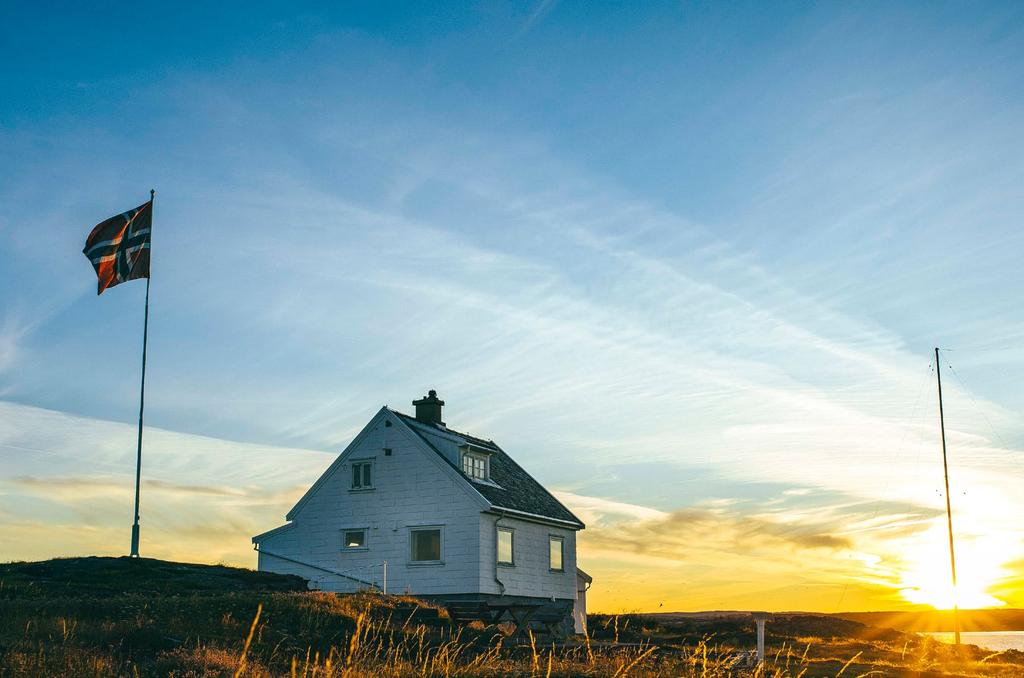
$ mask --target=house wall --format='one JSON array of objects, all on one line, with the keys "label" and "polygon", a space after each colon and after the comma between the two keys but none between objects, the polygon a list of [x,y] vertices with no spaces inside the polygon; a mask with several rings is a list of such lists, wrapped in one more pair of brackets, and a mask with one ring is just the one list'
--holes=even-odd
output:
[{"label": "house wall", "polygon": [[[495,575],[505,585],[505,595],[518,595],[573,600],[576,594],[576,534],[574,530],[547,525],[506,516],[502,517],[491,514],[480,514],[479,528],[480,560],[480,591],[487,593],[500,593],[500,587],[495,580]],[[514,566],[496,566],[497,525],[514,528],[513,542]],[[565,539],[563,572],[551,572],[549,568],[549,535],[561,536]]]},{"label": "house wall", "polygon": [[[274,554],[332,570],[345,572],[381,583],[383,561],[388,560],[388,593],[442,594],[478,592],[480,565],[480,503],[460,484],[464,482],[440,457],[417,444],[399,422],[385,428],[385,414],[347,452],[343,462],[293,516],[294,527],[266,537],[260,545],[259,569],[308,577],[315,587],[330,591],[351,591],[359,586],[341,577],[278,558]],[[442,526],[442,565],[417,565],[410,562],[410,526]],[[373,459],[375,490],[351,491],[351,460]],[[366,551],[342,551],[342,529],[368,527]],[[391,456],[384,456],[384,447],[392,450]]]},{"label": "house wall", "polygon": [[587,634],[587,608],[586,599],[588,584],[582,577],[577,576],[576,581],[576,599],[573,608],[573,622],[575,634]]}]

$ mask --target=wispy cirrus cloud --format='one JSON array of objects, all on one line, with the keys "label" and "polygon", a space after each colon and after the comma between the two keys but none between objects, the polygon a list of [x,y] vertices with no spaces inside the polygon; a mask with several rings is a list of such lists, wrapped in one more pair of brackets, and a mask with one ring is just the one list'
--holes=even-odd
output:
[{"label": "wispy cirrus cloud", "polygon": [[[6,519],[0,528],[3,556],[29,559],[74,554],[122,554],[134,495],[135,426],[0,402],[0,458],[11,474],[0,479],[0,508]],[[282,522],[284,514],[333,459],[333,455],[313,451],[254,445],[148,428],[145,437],[143,488],[143,534],[146,553],[155,557],[213,560],[245,565],[253,563],[249,537]],[[46,540],[39,540],[39,525],[48,525]]]},{"label": "wispy cirrus cloud", "polygon": [[[935,69],[894,47],[924,82],[887,83],[850,73],[825,46],[852,35],[844,16],[816,22],[814,35],[773,47],[737,85],[708,87],[727,60],[678,53],[689,44],[673,35],[664,59],[650,51],[649,26],[615,22],[617,39],[586,55],[571,55],[564,42],[509,54],[510,70],[478,74],[446,71],[443,50],[413,64],[405,50],[357,28],[320,26],[286,54],[258,51],[201,71],[186,65],[157,80],[131,86],[131,119],[109,109],[102,79],[89,89],[103,115],[45,116],[0,132],[0,144],[19,172],[0,188],[4,309],[60,308],[40,324],[33,313],[7,313],[0,329],[0,451],[13,479],[3,485],[10,549],[37,555],[52,547],[29,539],[42,514],[66,549],[121,543],[124,518],[102,495],[128,501],[134,446],[133,420],[142,286],[125,286],[96,300],[79,244],[88,227],[154,182],[158,188],[147,404],[147,534],[199,558],[245,559],[248,535],[277,523],[288,502],[331,458],[308,449],[340,450],[381,403],[401,407],[430,387],[441,389],[452,424],[496,439],[592,524],[580,541],[609,587],[636,574],[622,559],[642,562],[663,592],[711,604],[768,590],[744,575],[746,557],[791,586],[865,593],[857,604],[879,604],[894,589],[892,543],[912,542],[943,504],[928,352],[933,345],[1002,341],[998,361],[967,357],[984,386],[975,400],[954,381],[947,386],[949,437],[959,523],[965,540],[994,530],[1015,545],[1019,447],[1018,380],[994,374],[1021,358],[1018,306],[1020,118],[985,105],[1014,87],[973,77],[1001,62],[998,54]],[[544,0],[487,35],[506,50],[540,39],[569,8]],[[651,60],[641,70],[623,69],[617,42]],[[706,34],[697,15],[685,18],[697,46]],[[858,25],[872,54],[879,32]]]},{"label": "wispy cirrus cloud", "polygon": [[[46,492],[61,492],[108,493],[125,491],[125,485],[122,477],[86,476],[54,476],[48,477],[16,476],[5,481],[18,487],[36,489]],[[216,497],[250,498],[257,501],[280,501],[281,495],[265,488],[248,486],[182,484],[184,483],[157,479],[146,479],[141,484],[146,488],[170,495],[196,495]],[[296,485],[280,491],[285,496],[289,497],[305,491],[305,487]]]},{"label": "wispy cirrus cloud", "polygon": [[[786,495],[783,491],[774,499],[762,501],[741,498],[704,501],[694,507],[669,512],[560,491],[557,496],[589,523],[577,539],[581,562],[599,564],[609,581],[593,593],[596,604],[604,608],[629,610],[629,604],[653,608],[677,599],[675,588],[692,584],[700,589],[689,593],[693,606],[720,606],[742,599],[774,599],[786,595],[793,607],[809,606],[832,611],[873,601],[875,605],[898,606],[907,550],[935,527],[939,512],[928,508],[857,500],[832,493]],[[628,598],[620,595],[623,586],[630,591]]]},{"label": "wispy cirrus cloud", "polygon": [[[39,321],[27,318],[25,314],[12,309],[7,309],[0,323],[0,378],[10,378],[10,373],[18,366],[19,360],[24,357],[27,341],[32,332],[39,326]],[[0,380],[0,398],[4,395],[4,390],[10,390],[10,386],[5,387],[4,383]]]}]

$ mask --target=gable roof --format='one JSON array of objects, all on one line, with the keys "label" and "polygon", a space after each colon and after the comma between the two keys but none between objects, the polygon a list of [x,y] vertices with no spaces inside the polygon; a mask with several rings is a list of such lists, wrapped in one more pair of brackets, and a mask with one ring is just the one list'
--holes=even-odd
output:
[{"label": "gable roof", "polygon": [[[498,511],[506,510],[542,519],[552,520],[571,524],[576,529],[584,529],[584,524],[494,442],[456,431],[446,427],[419,421],[412,416],[390,409],[428,446],[450,465]],[[460,446],[468,444],[490,452],[490,478],[493,484],[472,481],[440,450],[439,445],[452,445]]]},{"label": "gable roof", "polygon": [[[378,411],[342,452],[310,487],[286,515],[286,520],[291,521],[295,518],[300,510],[342,466],[352,451],[357,449],[366,435],[383,419],[393,417],[400,421],[402,416],[385,406]],[[486,507],[490,502],[479,493],[473,483],[461,485],[474,499],[481,507]],[[454,476],[465,478],[460,470],[456,468],[441,455],[441,459],[437,461],[441,467]],[[423,440],[409,427],[404,427],[408,435],[415,441]],[[428,445],[424,453],[429,455],[432,448],[436,453],[436,449]]]}]

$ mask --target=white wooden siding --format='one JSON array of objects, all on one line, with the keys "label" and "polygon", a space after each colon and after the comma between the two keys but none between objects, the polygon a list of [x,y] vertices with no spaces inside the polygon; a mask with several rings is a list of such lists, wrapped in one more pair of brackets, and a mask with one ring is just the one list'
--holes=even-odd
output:
[{"label": "white wooden siding", "polygon": [[[480,591],[487,593],[500,593],[500,588],[495,579],[495,573],[504,586],[506,595],[530,596],[571,600],[576,596],[576,564],[575,531],[509,517],[500,517],[490,514],[481,514],[479,539],[480,547]],[[514,528],[513,547],[515,564],[511,567],[496,564],[496,543],[497,525]],[[562,537],[564,541],[564,572],[551,572],[549,566],[549,539],[551,535]]]},{"label": "white wooden siding", "polygon": [[[500,525],[514,529],[514,567],[496,566],[496,515],[481,512],[490,506],[468,481],[419,439],[398,416],[383,408],[289,514],[290,525],[260,538],[259,570],[297,574],[310,580],[313,588],[342,592],[353,591],[360,585],[335,573],[340,572],[381,585],[383,561],[388,560],[388,592],[414,594],[503,593],[494,576],[501,580],[506,595],[573,600],[576,595],[576,530],[506,516],[500,519]],[[443,565],[411,564],[410,527],[441,526]],[[351,491],[352,461],[373,460],[373,490]],[[564,572],[550,572],[548,538],[552,535],[564,538]],[[366,550],[342,550],[344,529],[366,529]],[[433,435],[434,443],[457,464],[457,445],[445,435]],[[384,454],[385,447],[392,450],[390,457]]]},{"label": "white wooden siding", "polygon": [[[383,561],[388,560],[388,592],[395,593],[411,592],[416,594],[477,593],[480,569],[480,505],[461,483],[465,483],[431,450],[425,450],[397,420],[391,427],[385,427],[386,414],[347,452],[346,459],[374,459],[373,491],[351,491],[351,465],[345,461],[293,514],[293,528],[266,537],[260,545],[259,569],[305,576],[324,591],[352,591],[355,585],[344,578],[269,555],[274,554],[334,571],[350,572],[354,577],[365,578],[372,573],[379,583]],[[410,562],[410,526],[443,526],[442,565],[415,565]],[[342,552],[342,529],[367,527],[367,550]],[[392,455],[384,456],[383,448],[391,448]]]},{"label": "white wooden siding", "polygon": [[577,584],[576,599],[573,608],[573,620],[575,633],[580,634],[587,634],[587,610],[586,597],[588,584],[586,580],[577,575]]}]

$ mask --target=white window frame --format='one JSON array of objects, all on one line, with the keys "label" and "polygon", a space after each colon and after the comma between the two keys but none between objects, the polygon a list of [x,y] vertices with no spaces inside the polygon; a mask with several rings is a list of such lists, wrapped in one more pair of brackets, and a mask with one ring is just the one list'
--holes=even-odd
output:
[{"label": "white window frame", "polygon": [[[409,534],[408,549],[408,559],[409,565],[416,566],[444,565],[444,560],[445,544],[444,529],[444,525],[417,525],[408,527]],[[418,532],[435,531],[439,531],[439,558],[436,560],[414,560],[414,534]]]},{"label": "white window frame", "polygon": [[[350,486],[349,491],[366,491],[375,489],[375,481],[376,471],[374,461],[371,457],[371,459],[355,459],[350,461],[349,478]],[[357,484],[354,475],[356,467],[362,468],[368,466],[370,470],[370,485],[363,485],[362,482],[364,475],[361,470],[360,475],[359,484]]]},{"label": "white window frame", "polygon": [[[559,535],[549,534],[549,546],[548,550],[549,562],[549,571],[555,573],[565,573],[565,536]],[[552,566],[551,557],[551,546],[553,542],[558,542],[560,545],[560,563],[561,567],[556,569]]]},{"label": "white window frame", "polygon": [[[496,526],[496,564],[503,567],[515,567],[515,528],[504,526]],[[510,536],[511,557],[509,561],[502,561],[500,555],[500,536],[502,532],[507,532]]]},{"label": "white window frame", "polygon": [[[368,527],[348,527],[340,530],[341,546],[342,552],[369,551],[368,540],[369,531]],[[348,546],[346,536],[349,532],[363,532],[363,545],[354,547]]]},{"label": "white window frame", "polygon": [[[468,450],[463,450],[461,460],[461,469],[464,474],[472,480],[479,481],[490,481],[490,455]],[[483,476],[476,475],[477,465],[472,461],[482,464]],[[469,465],[469,469],[467,469],[467,462],[471,462]]]}]

